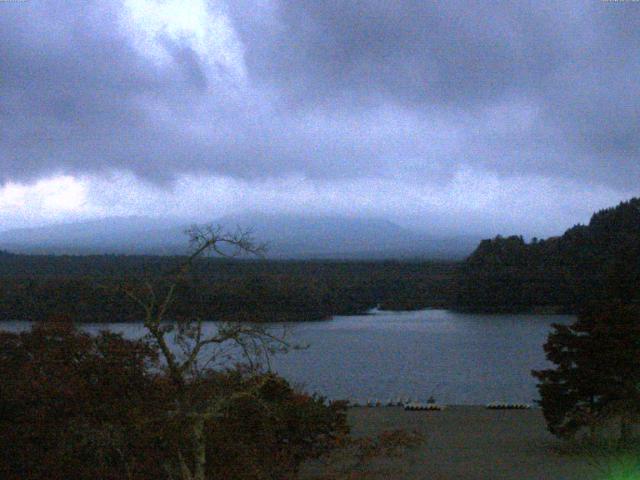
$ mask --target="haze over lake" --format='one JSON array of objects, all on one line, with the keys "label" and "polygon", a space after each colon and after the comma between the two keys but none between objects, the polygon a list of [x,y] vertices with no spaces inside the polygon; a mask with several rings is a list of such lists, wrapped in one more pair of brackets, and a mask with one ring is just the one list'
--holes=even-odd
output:
[{"label": "haze over lake", "polygon": [[[547,367],[543,347],[552,323],[570,323],[574,317],[562,315],[500,315],[464,314],[443,310],[424,310],[411,312],[375,311],[370,315],[336,316],[329,321],[288,324],[293,342],[310,345],[306,349],[273,358],[273,368],[294,383],[303,385],[310,392],[317,392],[332,399],[346,398],[360,400],[405,397],[425,401],[431,396],[443,404],[482,404],[494,401],[521,402],[531,403],[538,396],[530,370]],[[92,332],[107,328],[134,339],[144,333],[143,324],[108,324],[81,324],[80,328]],[[28,328],[29,322],[3,322],[0,328],[15,330]],[[215,329],[215,322],[206,322],[205,329]]]}]

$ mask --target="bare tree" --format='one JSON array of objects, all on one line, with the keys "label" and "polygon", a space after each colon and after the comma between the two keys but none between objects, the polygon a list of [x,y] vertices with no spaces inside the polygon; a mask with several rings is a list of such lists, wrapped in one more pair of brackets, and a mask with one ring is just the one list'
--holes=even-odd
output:
[{"label": "bare tree", "polygon": [[[159,350],[167,375],[175,390],[175,407],[170,414],[172,418],[167,420],[178,420],[188,441],[175,452],[176,463],[165,465],[168,477],[183,480],[205,480],[207,475],[207,430],[211,425],[211,420],[222,417],[226,408],[239,398],[248,396],[268,409],[258,393],[263,385],[262,376],[256,375],[240,389],[211,396],[208,391],[199,392],[199,379],[208,373],[216,362],[228,363],[239,354],[249,375],[261,373],[264,367],[270,368],[269,360],[272,355],[303,347],[291,344],[287,339],[287,329],[276,335],[259,324],[220,322],[213,333],[204,332],[202,319],[168,321],[167,314],[175,297],[177,284],[191,272],[196,261],[212,252],[223,257],[235,257],[248,254],[260,257],[265,251],[265,245],[256,243],[248,231],[238,230],[234,233],[225,232],[220,226],[191,227],[187,232],[190,238],[191,252],[169,275],[169,281],[159,285],[147,280],[141,290],[125,288],[126,294],[144,310],[144,323],[148,339]],[[419,434],[397,431],[383,433],[376,437],[357,439],[346,437],[341,441],[343,445],[325,459],[329,469],[322,478],[352,478],[356,475],[365,475],[369,463],[378,458],[400,455],[403,450],[417,445],[423,440]]]},{"label": "bare tree", "polygon": [[[169,274],[169,281],[162,288],[147,280],[142,291],[136,291],[132,288],[125,287],[126,295],[137,303],[144,312],[144,324],[148,339],[160,352],[168,376],[176,392],[176,407],[172,415],[176,416],[185,424],[189,441],[177,454],[178,468],[167,467],[170,475],[186,480],[205,480],[207,461],[205,427],[207,422],[221,415],[225,407],[238,395],[251,393],[246,391],[204,399],[196,393],[198,379],[218,361],[229,361],[233,356],[230,350],[240,355],[249,371],[256,374],[265,363],[268,367],[271,354],[285,351],[293,347],[286,339],[286,330],[277,336],[261,325],[245,323],[220,323],[212,334],[203,332],[203,323],[201,318],[181,320],[169,322],[166,317],[176,295],[176,285],[191,272],[196,261],[212,253],[225,257],[236,257],[242,255],[263,256],[266,245],[256,243],[249,231],[239,229],[234,233],[225,232],[220,226],[194,226],[186,232],[190,237],[191,253]],[[179,351],[171,348],[170,334]],[[248,383],[256,390],[260,385]]]}]

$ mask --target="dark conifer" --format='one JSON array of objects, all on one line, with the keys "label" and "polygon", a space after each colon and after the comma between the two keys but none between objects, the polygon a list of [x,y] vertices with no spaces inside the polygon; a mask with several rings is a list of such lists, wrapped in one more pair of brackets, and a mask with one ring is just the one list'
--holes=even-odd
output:
[{"label": "dark conifer", "polygon": [[540,402],[549,430],[560,437],[570,437],[586,427],[595,436],[597,426],[614,418],[620,422],[620,440],[628,440],[631,425],[640,419],[640,310],[635,306],[616,303],[603,306],[591,306],[571,325],[555,325],[544,347],[548,359],[555,364],[556,368],[531,372],[540,380],[538,387],[541,398]]}]

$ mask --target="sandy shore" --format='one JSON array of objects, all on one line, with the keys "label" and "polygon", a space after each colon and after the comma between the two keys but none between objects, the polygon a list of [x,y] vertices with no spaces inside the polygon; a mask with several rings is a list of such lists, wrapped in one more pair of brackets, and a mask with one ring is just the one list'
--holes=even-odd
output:
[{"label": "sandy shore", "polygon": [[489,410],[480,406],[451,406],[440,412],[406,411],[399,407],[350,408],[349,419],[355,435],[371,435],[387,430],[399,429],[416,430],[424,435],[426,440],[424,445],[404,456],[401,460],[379,465],[380,473],[376,478],[394,479],[465,480],[498,480],[502,479],[535,480],[555,479],[568,480],[586,480],[607,478],[601,468],[589,464],[586,459],[569,455],[561,455],[556,451],[562,444],[547,432],[540,409],[520,410]]}]

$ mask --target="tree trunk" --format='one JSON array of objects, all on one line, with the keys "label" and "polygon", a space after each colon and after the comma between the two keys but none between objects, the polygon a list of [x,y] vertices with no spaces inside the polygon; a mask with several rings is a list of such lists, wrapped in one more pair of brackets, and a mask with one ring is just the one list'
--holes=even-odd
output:
[{"label": "tree trunk", "polygon": [[623,414],[620,419],[620,435],[619,439],[620,443],[624,444],[628,443],[631,437],[631,424],[628,419],[626,415]]},{"label": "tree trunk", "polygon": [[596,424],[597,420],[597,415],[595,409],[595,399],[592,395],[590,399],[589,423],[590,441],[595,442],[597,438],[597,428]]},{"label": "tree trunk", "polygon": [[206,472],[206,443],[204,430],[205,424],[205,419],[199,415],[194,421],[193,427],[194,459],[194,471],[193,480],[205,480]]},{"label": "tree trunk", "polygon": [[189,468],[181,452],[178,452],[179,463],[180,469],[180,475],[182,480],[193,480],[193,477]]}]

